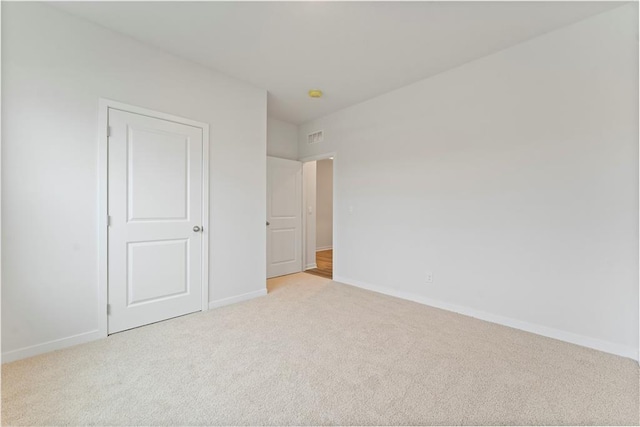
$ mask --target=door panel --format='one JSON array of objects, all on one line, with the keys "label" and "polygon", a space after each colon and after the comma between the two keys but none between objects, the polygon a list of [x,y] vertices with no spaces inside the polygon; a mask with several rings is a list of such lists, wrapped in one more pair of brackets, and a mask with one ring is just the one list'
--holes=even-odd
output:
[{"label": "door panel", "polygon": [[268,224],[267,229],[267,277],[273,277],[302,271],[301,246],[301,216],[302,204],[301,200],[302,184],[302,164],[296,161],[267,157],[267,220]]},{"label": "door panel", "polygon": [[194,226],[202,227],[202,164],[203,142],[202,129],[170,121],[113,109],[109,109],[109,194],[108,207],[110,217],[108,258],[110,311],[108,319],[108,331],[112,333],[201,310],[202,304],[202,232],[194,232]]},{"label": "door panel", "polygon": [[296,261],[297,250],[297,237],[295,229],[281,229],[277,230],[272,230],[271,235],[271,244],[272,256],[271,260],[273,264],[277,264],[285,262],[292,262]]},{"label": "door panel", "polygon": [[188,138],[179,134],[164,134],[143,129],[130,128],[128,138],[130,142],[128,160],[129,178],[128,187],[128,202],[129,220],[187,219],[188,214],[188,169],[189,163]]},{"label": "door panel", "polygon": [[[177,240],[142,242],[129,242],[127,252],[128,257],[127,286],[127,303],[129,307],[141,303],[146,303],[160,299],[184,294],[188,292],[188,281],[187,272],[189,255],[187,239],[175,239]],[[156,267],[162,265],[162,269]]]}]

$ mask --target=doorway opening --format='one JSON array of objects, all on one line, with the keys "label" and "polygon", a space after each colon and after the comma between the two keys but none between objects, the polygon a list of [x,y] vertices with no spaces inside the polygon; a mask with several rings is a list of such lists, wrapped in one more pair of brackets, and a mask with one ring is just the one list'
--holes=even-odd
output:
[{"label": "doorway opening", "polygon": [[334,156],[327,157],[304,163],[303,168],[305,220],[305,231],[304,236],[305,246],[305,272],[329,279],[333,279],[333,264],[334,234],[333,230],[334,170]]},{"label": "doorway opening", "polygon": [[332,279],[335,271],[334,252],[336,245],[334,221],[335,181],[335,152],[298,161],[267,156],[267,216],[266,220],[267,284],[269,291],[278,286],[276,278],[303,272],[314,274],[323,278]]}]

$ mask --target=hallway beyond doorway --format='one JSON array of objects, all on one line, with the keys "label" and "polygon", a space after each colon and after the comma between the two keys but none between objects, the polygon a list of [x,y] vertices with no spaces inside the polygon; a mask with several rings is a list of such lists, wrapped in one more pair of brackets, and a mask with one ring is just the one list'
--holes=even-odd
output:
[{"label": "hallway beyond doorway", "polygon": [[316,251],[316,262],[317,268],[307,270],[304,272],[331,279],[333,278],[332,269],[333,252],[331,248],[328,250]]}]

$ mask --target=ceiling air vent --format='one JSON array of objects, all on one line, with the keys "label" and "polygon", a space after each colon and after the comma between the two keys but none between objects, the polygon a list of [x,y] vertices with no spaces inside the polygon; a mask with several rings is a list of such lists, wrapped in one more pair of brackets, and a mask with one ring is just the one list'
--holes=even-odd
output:
[{"label": "ceiling air vent", "polygon": [[318,143],[323,141],[323,131],[321,130],[316,132],[315,132],[308,135],[308,143],[311,144]]}]

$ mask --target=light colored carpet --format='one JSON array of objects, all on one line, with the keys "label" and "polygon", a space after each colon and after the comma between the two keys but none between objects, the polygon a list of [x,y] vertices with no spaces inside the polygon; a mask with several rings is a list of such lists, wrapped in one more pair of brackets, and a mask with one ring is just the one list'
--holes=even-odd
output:
[{"label": "light colored carpet", "polygon": [[302,273],[271,280],[269,296],[124,332],[99,341],[4,365],[2,371],[2,420],[4,425],[81,424],[119,425],[276,424],[280,425],[343,424],[639,424],[639,372],[637,362],[413,303],[354,288]]}]

